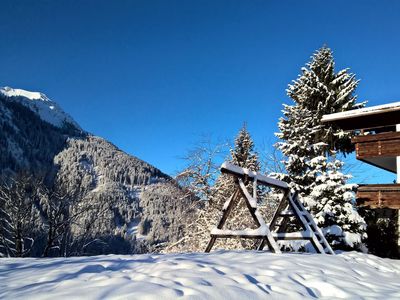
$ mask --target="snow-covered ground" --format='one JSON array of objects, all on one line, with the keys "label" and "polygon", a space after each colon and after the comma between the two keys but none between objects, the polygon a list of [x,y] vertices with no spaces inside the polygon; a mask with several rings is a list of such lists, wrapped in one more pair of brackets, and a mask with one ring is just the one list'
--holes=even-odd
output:
[{"label": "snow-covered ground", "polygon": [[309,298],[338,299],[400,299],[400,261],[379,258],[374,256],[353,252],[339,254],[335,256],[312,254],[273,254],[264,252],[242,251],[186,254],[146,255],[121,256],[117,255],[47,259],[0,259],[0,299],[108,299],[112,298],[127,299],[175,299],[180,297],[190,299],[300,299]]}]

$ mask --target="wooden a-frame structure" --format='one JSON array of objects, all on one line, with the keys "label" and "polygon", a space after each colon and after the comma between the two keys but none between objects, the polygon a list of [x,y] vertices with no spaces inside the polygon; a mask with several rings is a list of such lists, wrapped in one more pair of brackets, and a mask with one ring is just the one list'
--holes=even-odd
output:
[{"label": "wooden a-frame structure", "polygon": [[[226,201],[222,210],[223,214],[216,228],[211,231],[211,239],[205,251],[210,252],[217,238],[242,238],[259,240],[258,250],[263,250],[266,244],[270,250],[275,253],[281,253],[277,240],[309,240],[318,253],[335,254],[325,238],[322,232],[315,222],[313,218],[298,199],[296,193],[292,193],[287,183],[273,178],[268,177],[224,161],[221,167],[221,172],[234,176],[235,180],[235,189],[230,198]],[[279,189],[283,192],[283,196],[273,217],[271,223],[267,225],[258,211],[257,206],[257,185],[262,185]],[[231,212],[241,198],[243,198],[250,213],[258,228],[254,229],[240,230],[223,230],[223,227]],[[293,219],[297,219],[303,231],[295,232],[285,232]],[[253,195],[250,195],[246,187],[251,181],[253,185]]]}]

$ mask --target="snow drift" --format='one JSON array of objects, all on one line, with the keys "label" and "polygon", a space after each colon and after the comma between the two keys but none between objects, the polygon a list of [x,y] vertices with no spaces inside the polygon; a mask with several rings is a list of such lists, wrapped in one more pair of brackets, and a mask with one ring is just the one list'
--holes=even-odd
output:
[{"label": "snow drift", "polygon": [[148,255],[120,256],[116,255],[46,259],[27,258],[23,259],[0,259],[0,299],[102,299],[106,298],[141,299],[174,299],[178,298],[195,299],[263,299],[267,297],[273,299],[303,299],[307,298],[338,299],[400,299],[400,261],[379,258],[375,256],[353,252],[342,253],[335,256],[312,254],[273,254],[265,252],[243,251],[217,252],[209,254],[199,253],[188,254]]}]

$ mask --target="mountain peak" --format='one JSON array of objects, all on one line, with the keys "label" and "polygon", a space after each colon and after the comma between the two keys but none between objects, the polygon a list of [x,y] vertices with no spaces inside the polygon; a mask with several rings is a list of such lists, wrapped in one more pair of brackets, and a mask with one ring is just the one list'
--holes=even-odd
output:
[{"label": "mountain peak", "polygon": [[39,100],[46,101],[44,102],[50,101],[47,97],[47,96],[39,92],[33,92],[21,89],[14,89],[10,87],[2,87],[4,88],[0,88],[0,92],[4,95],[8,97],[23,97],[27,98],[31,100]]},{"label": "mountain peak", "polygon": [[0,95],[5,96],[8,100],[15,101],[27,107],[39,116],[42,120],[55,126],[61,128],[67,123],[73,126],[79,130],[82,130],[72,117],[63,111],[59,105],[55,102],[49,99],[45,94],[38,92],[34,92],[21,89],[16,89],[9,87],[0,88]]}]

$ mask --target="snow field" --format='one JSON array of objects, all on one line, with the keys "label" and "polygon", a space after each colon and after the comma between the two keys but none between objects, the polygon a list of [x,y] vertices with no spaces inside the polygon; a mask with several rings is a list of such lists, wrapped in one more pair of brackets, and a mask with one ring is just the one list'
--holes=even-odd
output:
[{"label": "snow field", "polygon": [[187,299],[343,299],[400,299],[400,261],[380,258],[376,256],[353,252],[342,253],[335,256],[314,254],[273,254],[265,252],[245,251],[219,251],[209,254],[202,253],[157,255],[149,254],[128,256],[120,255],[42,259],[32,258],[0,260],[0,299],[174,299],[178,298]]}]

